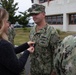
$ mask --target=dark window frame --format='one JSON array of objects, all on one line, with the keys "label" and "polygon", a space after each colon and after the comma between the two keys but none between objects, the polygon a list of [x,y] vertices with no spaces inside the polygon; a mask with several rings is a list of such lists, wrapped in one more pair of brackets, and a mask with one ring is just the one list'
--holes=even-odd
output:
[{"label": "dark window frame", "polygon": [[[46,21],[48,24],[51,24],[51,25],[62,25],[63,24],[63,15],[61,14],[60,15],[49,15],[49,16],[46,16]],[[50,18],[49,18],[50,17]],[[49,20],[50,19],[50,20]]]},{"label": "dark window frame", "polygon": [[32,3],[34,3],[34,0],[31,0]]},{"label": "dark window frame", "polygon": [[69,24],[76,24],[76,13],[71,13],[73,14],[69,14]]},{"label": "dark window frame", "polygon": [[[49,2],[48,1],[48,0],[39,0],[39,3]],[[53,1],[54,0],[50,0],[49,1]]]}]

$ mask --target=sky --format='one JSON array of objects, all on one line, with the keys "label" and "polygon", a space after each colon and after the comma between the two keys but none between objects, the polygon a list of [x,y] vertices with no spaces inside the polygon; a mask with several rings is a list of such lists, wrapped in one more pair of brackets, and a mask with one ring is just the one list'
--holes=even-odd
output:
[{"label": "sky", "polygon": [[25,11],[29,8],[30,8],[32,4],[31,1],[32,0],[14,0],[15,3],[18,2],[18,5],[17,5],[19,8],[16,13],[18,15],[19,14],[18,11],[24,12]]},{"label": "sky", "polygon": [[[16,5],[20,8],[16,11],[16,15],[21,14],[17,12],[19,11],[22,12],[23,12],[27,10],[27,9],[31,7],[32,3],[31,4],[31,0],[14,0],[14,3],[18,2],[18,5]],[[33,22],[33,21],[32,17],[29,22]]]}]

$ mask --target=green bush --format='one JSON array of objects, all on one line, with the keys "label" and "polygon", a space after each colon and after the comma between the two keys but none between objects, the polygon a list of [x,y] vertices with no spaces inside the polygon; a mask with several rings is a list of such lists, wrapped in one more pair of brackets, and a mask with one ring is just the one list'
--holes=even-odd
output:
[{"label": "green bush", "polygon": [[56,30],[58,33],[59,35],[61,32],[61,30],[60,29],[56,29]]}]

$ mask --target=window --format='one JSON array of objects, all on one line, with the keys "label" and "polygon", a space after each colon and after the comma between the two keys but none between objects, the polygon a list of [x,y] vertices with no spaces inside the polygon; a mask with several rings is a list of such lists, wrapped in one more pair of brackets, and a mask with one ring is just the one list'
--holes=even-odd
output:
[{"label": "window", "polygon": [[56,16],[52,16],[51,18],[53,18],[51,20],[52,24],[56,24]]},{"label": "window", "polygon": [[63,24],[63,15],[52,15],[50,16],[46,16],[46,19],[47,23],[52,24]]},{"label": "window", "polygon": [[[48,0],[43,0],[39,0],[39,4],[40,3],[48,2]],[[51,0],[49,0],[49,1],[53,1]]]},{"label": "window", "polygon": [[56,23],[59,24],[63,24],[63,15],[59,15],[58,14]]},{"label": "window", "polygon": [[44,3],[46,1],[44,0],[39,0],[39,3]]},{"label": "window", "polygon": [[50,22],[51,18],[49,15],[47,18],[46,16],[46,21],[50,24],[51,24],[51,20]]},{"label": "window", "polygon": [[69,24],[76,24],[76,14],[75,13],[73,14],[69,14]]},{"label": "window", "polygon": [[32,3],[34,3],[34,0],[31,0]]}]

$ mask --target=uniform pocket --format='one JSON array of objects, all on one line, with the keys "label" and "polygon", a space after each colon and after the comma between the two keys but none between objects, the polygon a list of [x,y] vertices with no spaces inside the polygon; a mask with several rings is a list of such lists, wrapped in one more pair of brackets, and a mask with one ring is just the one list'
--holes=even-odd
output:
[{"label": "uniform pocket", "polygon": [[39,41],[39,45],[43,47],[47,47],[49,42],[49,40],[47,36],[43,35],[41,35]]}]

